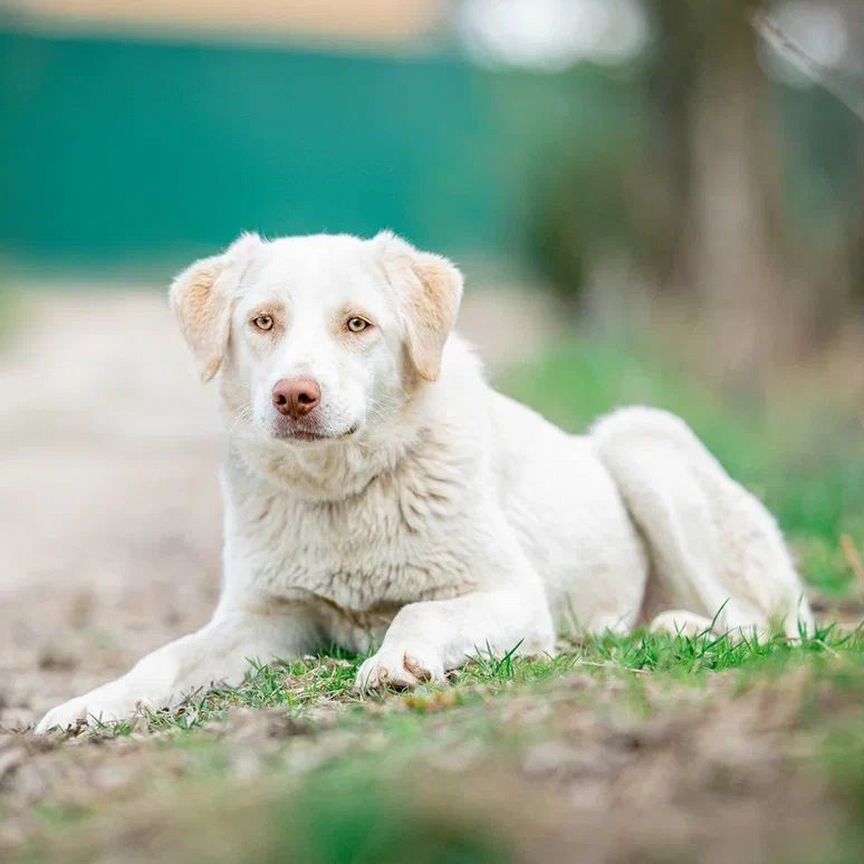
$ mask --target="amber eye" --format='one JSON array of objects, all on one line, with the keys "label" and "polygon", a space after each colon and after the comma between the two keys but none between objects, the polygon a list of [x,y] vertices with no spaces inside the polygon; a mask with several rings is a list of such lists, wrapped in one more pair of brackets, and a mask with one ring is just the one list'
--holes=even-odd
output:
[{"label": "amber eye", "polygon": [[273,317],[269,315],[259,315],[253,319],[252,323],[260,330],[264,331],[268,331],[272,329],[274,322]]},{"label": "amber eye", "polygon": [[359,333],[365,330],[371,325],[370,322],[359,316],[355,316],[348,319],[346,323],[346,326],[349,331],[353,333]]}]

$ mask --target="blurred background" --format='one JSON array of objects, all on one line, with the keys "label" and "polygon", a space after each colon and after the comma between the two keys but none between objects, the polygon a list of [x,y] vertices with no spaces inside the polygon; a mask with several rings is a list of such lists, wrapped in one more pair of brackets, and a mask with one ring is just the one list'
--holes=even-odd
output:
[{"label": "blurred background", "polygon": [[[170,0],[5,0],[0,7],[0,400],[4,421],[0,435],[0,591],[13,609],[21,592],[46,589],[39,617],[24,608],[7,634],[6,667],[35,671],[13,705],[54,702],[43,682],[54,679],[65,693],[79,654],[115,638],[87,622],[108,620],[125,646],[82,675],[119,671],[145,648],[205,618],[218,584],[219,521],[215,477],[222,450],[212,397],[198,387],[165,308],[164,291],[174,272],[250,229],[270,236],[327,231],[370,235],[386,226],[461,263],[469,285],[460,325],[481,348],[498,383],[575,432],[618,403],[645,401],[683,413],[726,464],[777,511],[811,585],[837,592],[857,579],[864,512],[864,335],[864,8],[858,0],[703,0],[293,0]],[[57,627],[72,620],[80,635],[56,647]]]},{"label": "blurred background", "polygon": [[532,288],[543,285],[571,303],[568,314],[607,328],[684,323],[708,373],[743,389],[852,335],[864,295],[864,12],[858,0],[712,0],[684,4],[670,0],[250,0],[241,4],[208,0],[100,3],[95,0],[4,0],[1,42],[0,249],[7,280],[19,274],[161,282],[190,258],[225,245],[244,228],[271,235],[332,231],[372,234],[384,225],[467,263],[471,282],[503,280]]},{"label": "blurred background", "polygon": [[[854,0],[318,0],[0,0],[0,728],[24,728],[50,706],[122,673],[145,652],[205,622],[218,596],[221,535],[217,473],[223,450],[213,392],[198,385],[165,303],[171,275],[250,229],[270,236],[327,231],[371,235],[386,226],[459,262],[469,285],[459,325],[479,346],[497,385],[576,433],[614,406],[638,401],[670,408],[685,417],[724,463],[777,513],[818,610],[830,619],[860,619],[864,560],[864,3]],[[26,819],[38,819],[53,779],[23,770],[0,805],[19,820],[0,827],[0,841],[18,842]],[[115,767],[76,781],[58,773],[63,788],[119,789]],[[591,832],[615,808],[601,796],[586,804]],[[363,774],[356,799],[334,796],[331,810],[350,815],[368,788]],[[632,792],[647,808],[658,800],[653,773]],[[776,822],[752,810],[766,832]],[[337,837],[322,820],[321,837]]]}]

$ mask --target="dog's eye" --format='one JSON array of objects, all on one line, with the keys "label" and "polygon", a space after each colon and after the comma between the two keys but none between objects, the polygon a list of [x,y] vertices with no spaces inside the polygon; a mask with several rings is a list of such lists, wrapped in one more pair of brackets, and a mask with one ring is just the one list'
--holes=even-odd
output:
[{"label": "dog's eye", "polygon": [[346,326],[349,331],[353,333],[359,333],[371,326],[370,322],[359,316],[353,316],[346,321]]},{"label": "dog's eye", "polygon": [[273,327],[274,321],[271,315],[260,315],[255,317],[252,322],[257,329],[264,331],[268,331]]}]

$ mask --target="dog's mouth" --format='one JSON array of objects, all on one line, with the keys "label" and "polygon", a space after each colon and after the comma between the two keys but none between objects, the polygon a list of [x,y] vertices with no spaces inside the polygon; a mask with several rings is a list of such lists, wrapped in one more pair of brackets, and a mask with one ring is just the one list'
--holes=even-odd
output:
[{"label": "dog's mouth", "polygon": [[337,433],[326,433],[305,429],[278,429],[273,436],[281,441],[292,442],[312,443],[343,440],[353,435],[359,428],[359,424],[354,424],[345,431]]}]

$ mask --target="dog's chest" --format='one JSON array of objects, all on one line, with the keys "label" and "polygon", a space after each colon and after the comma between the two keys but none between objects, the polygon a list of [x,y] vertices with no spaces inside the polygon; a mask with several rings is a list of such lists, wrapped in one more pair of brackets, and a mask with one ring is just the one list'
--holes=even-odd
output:
[{"label": "dog's chest", "polygon": [[300,599],[311,596],[349,612],[364,612],[421,600],[456,596],[470,589],[471,551],[475,546],[465,534],[465,491],[459,478],[436,477],[434,483],[426,476],[408,475],[378,479],[360,494],[338,502],[313,503],[301,501],[278,491],[265,492],[260,487],[236,508],[237,549],[258,589],[272,595]]}]

